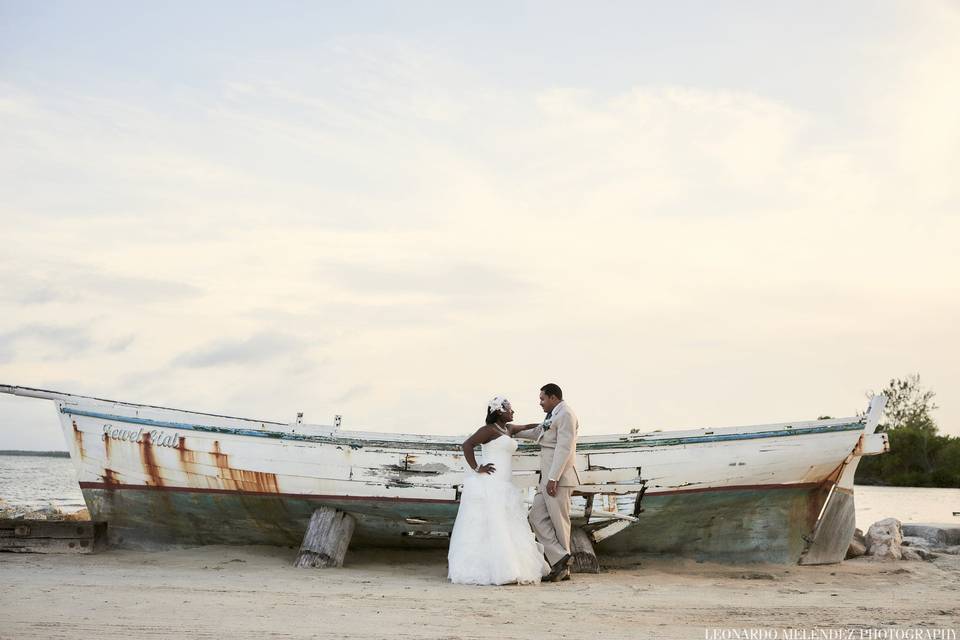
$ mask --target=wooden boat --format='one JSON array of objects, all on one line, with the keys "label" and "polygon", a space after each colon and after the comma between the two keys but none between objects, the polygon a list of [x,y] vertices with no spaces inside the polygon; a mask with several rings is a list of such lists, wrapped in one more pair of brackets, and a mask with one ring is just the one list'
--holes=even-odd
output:
[{"label": "wooden boat", "polygon": [[[0,392],[54,401],[91,518],[108,522],[111,543],[123,545],[150,543],[299,545],[313,510],[322,505],[346,511],[357,520],[352,545],[401,546],[444,546],[456,515],[465,465],[458,437],[346,431],[337,427],[270,422],[108,400],[32,388],[0,385]],[[592,532],[598,554],[669,553],[709,560],[816,564],[842,561],[854,531],[853,477],[860,456],[884,453],[889,447],[885,433],[874,434],[885,400],[877,395],[863,416],[756,426],[579,437],[576,461],[583,483],[573,500],[574,524]],[[515,459],[514,483],[529,490],[539,482],[537,445],[521,444]]]}]

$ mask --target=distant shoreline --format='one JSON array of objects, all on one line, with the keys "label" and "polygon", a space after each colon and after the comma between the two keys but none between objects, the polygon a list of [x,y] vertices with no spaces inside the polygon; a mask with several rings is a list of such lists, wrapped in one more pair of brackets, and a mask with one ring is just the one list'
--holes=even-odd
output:
[{"label": "distant shoreline", "polygon": [[51,457],[52,458],[69,458],[70,456],[69,452],[65,451],[42,451],[20,450],[0,450],[0,455],[11,456]]}]

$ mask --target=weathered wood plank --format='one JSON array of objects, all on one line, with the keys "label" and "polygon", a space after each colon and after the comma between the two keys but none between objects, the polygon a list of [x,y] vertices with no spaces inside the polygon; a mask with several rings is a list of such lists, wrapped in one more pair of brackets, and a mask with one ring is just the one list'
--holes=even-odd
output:
[{"label": "weathered wood plank", "polygon": [[638,466],[631,468],[605,469],[595,469],[578,471],[579,478],[583,484],[598,484],[616,482],[622,482],[636,480],[640,477]]},{"label": "weathered wood plank", "polygon": [[619,520],[608,525],[605,525],[592,531],[591,537],[595,543],[599,543],[605,539],[610,537],[633,525],[635,522],[628,520]]},{"label": "weathered wood plank", "polygon": [[321,507],[313,513],[298,554],[294,563],[294,567],[342,567],[355,526],[354,518],[345,512],[327,507]]},{"label": "weathered wood plank", "polygon": [[95,523],[80,521],[53,521],[31,520],[0,520],[0,537],[32,538],[93,539],[95,535]]},{"label": "weathered wood plank", "polygon": [[589,523],[590,517],[591,519],[593,509],[593,505],[595,494],[590,493],[585,496],[584,516]]},{"label": "weathered wood plank", "polygon": [[578,527],[574,527],[571,531],[571,571],[575,573],[600,573],[600,566],[589,535],[582,529]]},{"label": "weathered wood plank", "polygon": [[91,553],[99,550],[107,544],[107,522],[71,521],[12,520],[0,520],[0,551],[27,553]]},{"label": "weathered wood plank", "polygon": [[86,539],[25,538],[1,538],[0,543],[0,552],[64,554],[73,553],[91,553],[95,552],[93,540]]},{"label": "weathered wood plank", "polygon": [[639,484],[586,484],[578,485],[574,490],[574,495],[584,495],[600,493],[603,494],[626,494],[639,492],[645,485],[641,483]]},{"label": "weathered wood plank", "polygon": [[800,557],[799,564],[804,565],[833,564],[841,562],[845,557],[856,528],[855,507],[853,492],[837,487],[830,496],[820,519],[817,523],[804,551]]}]

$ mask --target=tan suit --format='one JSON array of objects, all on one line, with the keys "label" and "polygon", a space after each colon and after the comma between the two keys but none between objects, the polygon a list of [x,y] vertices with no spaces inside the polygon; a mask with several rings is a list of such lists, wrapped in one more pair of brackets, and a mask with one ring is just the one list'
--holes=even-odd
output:
[{"label": "tan suit", "polygon": [[[578,418],[565,401],[557,405],[544,425],[528,431],[518,433],[516,437],[535,440],[541,445],[540,462],[541,475],[537,493],[528,518],[538,541],[543,546],[548,562],[553,565],[570,552],[570,498],[574,487],[581,483],[575,466],[577,432],[579,427]],[[550,496],[545,489],[549,480],[559,480],[556,496]]]}]

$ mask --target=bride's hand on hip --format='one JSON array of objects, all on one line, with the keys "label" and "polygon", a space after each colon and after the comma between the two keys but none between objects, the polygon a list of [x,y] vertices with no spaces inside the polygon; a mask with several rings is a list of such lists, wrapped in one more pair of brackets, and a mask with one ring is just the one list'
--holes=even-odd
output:
[{"label": "bride's hand on hip", "polygon": [[491,474],[495,473],[495,467],[493,463],[489,463],[482,465],[478,466],[475,473],[482,474]]}]

